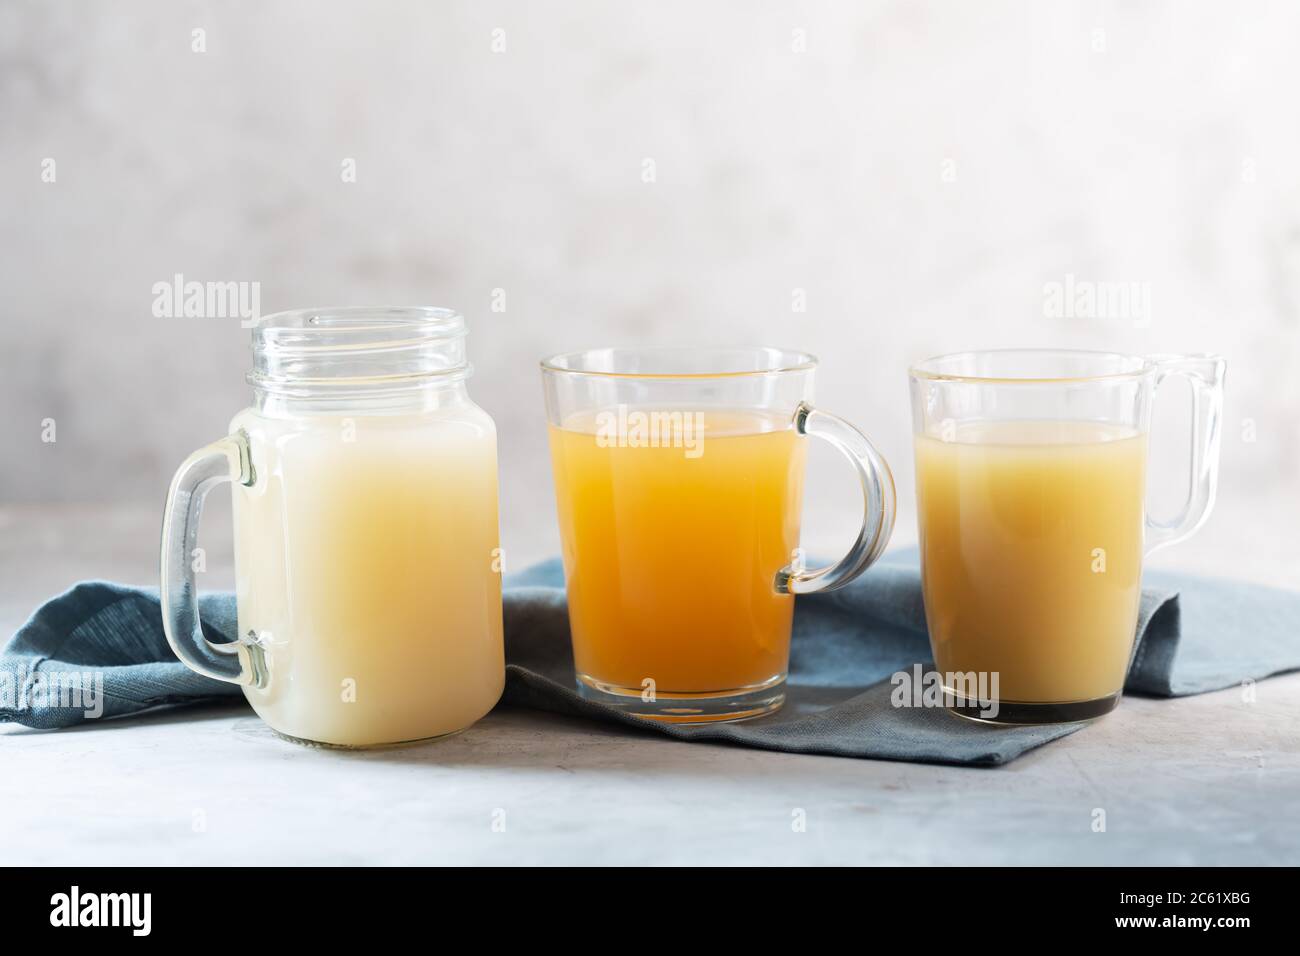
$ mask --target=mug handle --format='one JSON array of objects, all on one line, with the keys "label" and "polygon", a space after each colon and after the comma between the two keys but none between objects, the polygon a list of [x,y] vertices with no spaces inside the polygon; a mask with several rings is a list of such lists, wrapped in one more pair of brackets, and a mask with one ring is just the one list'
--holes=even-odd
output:
[{"label": "mug handle", "polygon": [[1161,522],[1146,515],[1146,553],[1185,539],[1197,530],[1208,517],[1216,495],[1221,434],[1221,421],[1226,360],[1216,355],[1190,355],[1186,356],[1152,356],[1156,369],[1153,390],[1157,390],[1171,376],[1183,376],[1191,383],[1193,408],[1188,498],[1181,513],[1171,521]]},{"label": "mug handle", "polygon": [[194,568],[190,558],[196,548],[203,502],[208,492],[218,483],[237,480],[241,485],[252,486],[255,478],[247,436],[241,431],[192,453],[180,466],[174,476],[166,500],[161,543],[161,603],[164,634],[175,655],[187,666],[201,675],[240,685],[264,686],[265,671],[256,641],[215,644],[205,638],[199,616]]},{"label": "mug handle", "polygon": [[862,432],[845,420],[801,402],[795,413],[794,426],[798,434],[819,437],[838,449],[853,464],[861,483],[864,501],[864,518],[858,537],[846,555],[835,564],[809,572],[791,563],[776,574],[775,588],[778,593],[808,594],[835,589],[848,583],[874,563],[885,550],[894,526],[896,505],[894,481],[889,466]]}]

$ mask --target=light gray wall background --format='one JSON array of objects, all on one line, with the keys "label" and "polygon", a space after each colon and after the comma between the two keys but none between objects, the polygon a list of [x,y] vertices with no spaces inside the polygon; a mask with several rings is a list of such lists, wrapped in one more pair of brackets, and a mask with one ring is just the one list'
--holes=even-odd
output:
[{"label": "light gray wall background", "polygon": [[[1136,351],[1219,350],[1231,361],[1221,504],[1194,551],[1202,567],[1300,584],[1300,115],[1300,5],[1283,2],[1021,2],[773,3],[666,0],[655,2],[19,2],[0,0],[0,529],[16,510],[63,512],[89,504],[158,510],[171,470],[191,449],[216,437],[247,399],[248,332],[231,319],[154,318],[151,285],[169,278],[260,281],[263,311],[322,304],[427,303],[458,307],[472,323],[473,394],[500,425],[506,546],[527,559],[556,547],[536,359],[549,352],[598,344],[754,342],[802,348],[821,355],[820,403],[861,424],[894,463],[902,492],[901,536],[911,534],[911,461],[905,371],[910,360],[975,346],[1056,345]],[[1070,275],[1083,282],[1144,282],[1152,295],[1149,322],[1049,316],[1043,288]],[[814,455],[807,524],[813,546],[846,542],[855,523],[852,481],[831,455]],[[1177,475],[1177,439],[1169,439],[1156,468]],[[57,442],[40,441],[45,418],[57,421]],[[493,289],[505,289],[506,311],[491,311]],[[344,160],[356,161],[356,183],[342,180]]]}]

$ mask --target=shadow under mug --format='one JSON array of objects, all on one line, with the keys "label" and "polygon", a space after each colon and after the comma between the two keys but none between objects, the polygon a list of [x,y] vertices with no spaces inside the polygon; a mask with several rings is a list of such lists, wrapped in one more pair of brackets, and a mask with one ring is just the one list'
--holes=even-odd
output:
[{"label": "shadow under mug", "polygon": [[[1215,496],[1225,360],[1216,356],[1135,356],[1085,351],[1009,350],[954,354],[928,360],[911,369],[918,519],[925,609],[934,659],[949,708],[964,716],[1018,724],[1088,719],[1111,711],[1119,699],[1134,650],[1144,554],[1193,534],[1209,514]],[[1189,493],[1181,514],[1168,523],[1146,514],[1147,458],[1152,398],[1159,385],[1171,376],[1185,377],[1192,385],[1193,413]]]},{"label": "shadow under mug", "polygon": [[[759,717],[782,706],[788,666],[794,595],[832,589],[853,579],[881,556],[892,531],[896,501],[890,469],[863,434],[847,422],[811,406],[815,357],[771,348],[693,349],[611,349],[565,353],[543,361],[542,369],[579,694],[633,714],[673,722],[704,722]],[[806,444],[809,435],[824,439],[843,453],[859,475],[864,498],[863,522],[856,542],[839,563],[817,570],[804,570],[798,549]]]}]

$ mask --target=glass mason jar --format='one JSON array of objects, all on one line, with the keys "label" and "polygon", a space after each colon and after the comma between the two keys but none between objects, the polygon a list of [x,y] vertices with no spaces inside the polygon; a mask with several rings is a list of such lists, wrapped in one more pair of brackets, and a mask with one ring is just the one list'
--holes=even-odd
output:
[{"label": "glass mason jar", "polygon": [[[305,741],[354,748],[437,737],[466,728],[493,708],[503,689],[504,671],[495,427],[489,416],[468,398],[464,321],[455,311],[422,307],[301,310],[268,316],[254,329],[253,405],[234,416],[228,436],[194,453],[180,466],[170,488],[163,525],[161,590],[165,633],[178,658],[199,674],[239,684],[256,712],[278,733]],[[207,641],[199,621],[192,561],[204,494],[222,480],[232,482],[239,638],[229,645]]]}]

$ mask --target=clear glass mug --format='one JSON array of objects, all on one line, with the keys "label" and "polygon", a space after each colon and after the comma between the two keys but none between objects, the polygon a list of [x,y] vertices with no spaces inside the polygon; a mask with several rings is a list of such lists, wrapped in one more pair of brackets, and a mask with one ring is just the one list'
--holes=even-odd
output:
[{"label": "clear glass mug", "polygon": [[[495,427],[468,396],[464,321],[453,311],[422,307],[317,309],[267,315],[254,329],[253,405],[234,416],[228,436],[192,454],[179,468],[169,490],[162,533],[161,592],[165,633],[178,658],[199,674],[240,685],[255,710],[276,732],[301,741],[349,747],[375,746],[440,736],[465,728],[492,709],[503,690],[504,674]],[[214,485],[232,483],[239,638],[229,645],[207,641],[198,615],[194,560],[203,498]]]},{"label": "clear glass mug", "polygon": [[[811,406],[815,360],[811,355],[768,348],[670,349],[602,349],[556,355],[542,365],[578,690],[582,695],[637,715],[677,722],[701,722],[762,716],[782,706],[787,673],[794,595],[841,587],[871,565],[883,552],[892,531],[895,507],[893,480],[888,466],[860,430]],[[861,480],[865,506],[861,530],[849,553],[833,566],[811,571],[803,569],[798,544],[807,435],[825,439],[848,458]]]},{"label": "clear glass mug", "polygon": [[[1217,356],[1134,356],[1084,351],[1008,350],[947,355],[920,363],[910,371],[923,592],[932,651],[950,709],[965,716],[1020,724],[1085,719],[1108,713],[1119,700],[1134,649],[1144,554],[1190,536],[1207,518],[1215,497],[1225,361]],[[1180,515],[1168,523],[1146,514],[1146,466],[1152,398],[1158,386],[1173,375],[1190,381],[1194,403],[1189,497]]]}]

